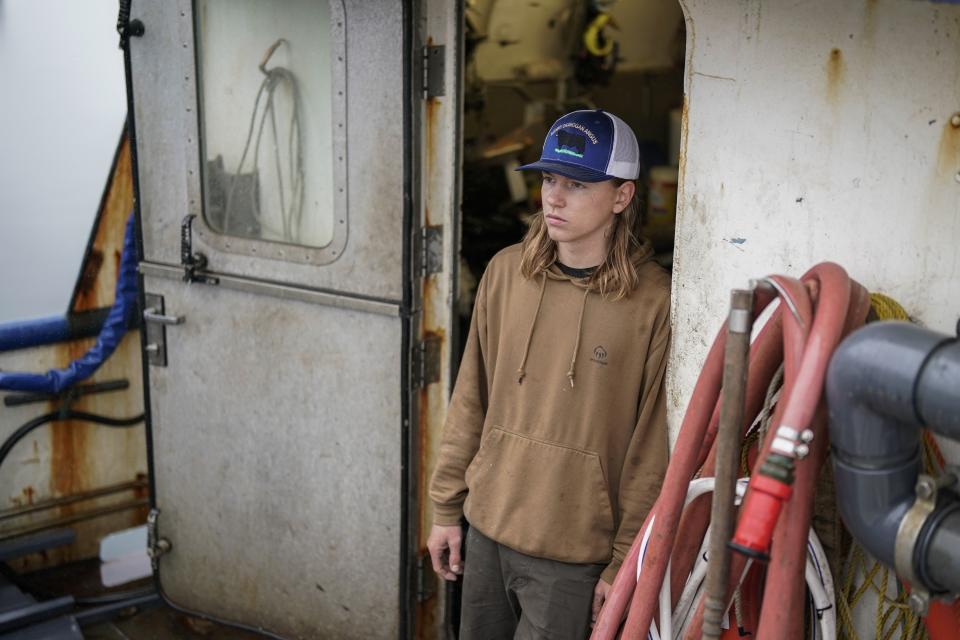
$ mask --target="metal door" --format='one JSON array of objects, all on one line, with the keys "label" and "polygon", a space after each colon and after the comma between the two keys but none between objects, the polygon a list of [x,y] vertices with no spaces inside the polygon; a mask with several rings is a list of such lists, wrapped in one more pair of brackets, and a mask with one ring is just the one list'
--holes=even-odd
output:
[{"label": "metal door", "polygon": [[142,21],[142,33],[128,44],[128,75],[137,148],[138,202],[143,241],[142,271],[146,311],[145,349],[155,521],[151,537],[159,583],[168,602],[188,610],[288,637],[407,637],[417,610],[416,548],[419,537],[420,466],[409,450],[417,439],[414,390],[439,382],[409,378],[428,367],[410,354],[419,353],[419,255],[420,197],[415,166],[420,163],[421,51],[409,3],[353,0],[177,0],[173,2],[134,2],[130,19]]}]

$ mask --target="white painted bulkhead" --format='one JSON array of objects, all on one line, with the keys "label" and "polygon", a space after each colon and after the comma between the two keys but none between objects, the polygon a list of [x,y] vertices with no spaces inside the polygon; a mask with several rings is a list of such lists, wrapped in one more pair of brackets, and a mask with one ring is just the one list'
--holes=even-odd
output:
[{"label": "white painted bulkhead", "polygon": [[[893,296],[917,320],[933,330],[953,333],[960,310],[960,124],[950,121],[960,110],[960,5],[886,0],[859,2],[760,0],[736,2],[682,0],[687,23],[686,108],[678,202],[673,291],[674,335],[668,382],[671,437],[675,439],[691,392],[712,338],[725,316],[730,288],[747,286],[749,279],[775,273],[799,276],[816,262],[836,261],[869,290]],[[948,449],[954,460],[960,451]]]}]

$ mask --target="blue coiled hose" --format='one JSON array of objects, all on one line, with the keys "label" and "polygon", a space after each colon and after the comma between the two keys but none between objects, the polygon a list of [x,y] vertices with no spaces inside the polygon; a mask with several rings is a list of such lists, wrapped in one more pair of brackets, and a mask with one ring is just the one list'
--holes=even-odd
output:
[{"label": "blue coiled hose", "polygon": [[0,390],[57,394],[90,377],[114,351],[126,332],[128,322],[136,312],[138,288],[134,217],[132,213],[127,221],[118,277],[115,289],[115,300],[94,345],[85,354],[62,369],[53,369],[45,373],[11,372],[0,372]]}]

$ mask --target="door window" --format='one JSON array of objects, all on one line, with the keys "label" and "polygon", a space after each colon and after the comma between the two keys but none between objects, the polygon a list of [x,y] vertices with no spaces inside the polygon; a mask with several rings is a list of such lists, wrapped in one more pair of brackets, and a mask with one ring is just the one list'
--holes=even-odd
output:
[{"label": "door window", "polygon": [[345,228],[343,194],[345,143],[343,119],[343,75],[336,69],[344,60],[334,32],[342,27],[342,16],[331,17],[331,3],[310,0],[196,0],[196,33],[200,104],[201,158],[205,223],[223,250],[310,261],[318,257],[308,252],[284,251],[276,245],[294,245],[310,248],[326,248]]}]

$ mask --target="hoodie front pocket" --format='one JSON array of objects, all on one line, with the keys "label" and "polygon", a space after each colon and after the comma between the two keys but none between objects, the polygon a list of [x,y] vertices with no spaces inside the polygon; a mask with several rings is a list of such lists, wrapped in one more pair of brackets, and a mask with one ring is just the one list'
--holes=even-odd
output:
[{"label": "hoodie front pocket", "polygon": [[604,562],[610,558],[614,526],[614,518],[599,456],[594,453],[513,433],[501,427],[494,427],[485,437],[480,449],[468,468],[465,479],[469,489],[465,509],[467,519],[488,536],[507,546],[527,554],[570,562]]}]

